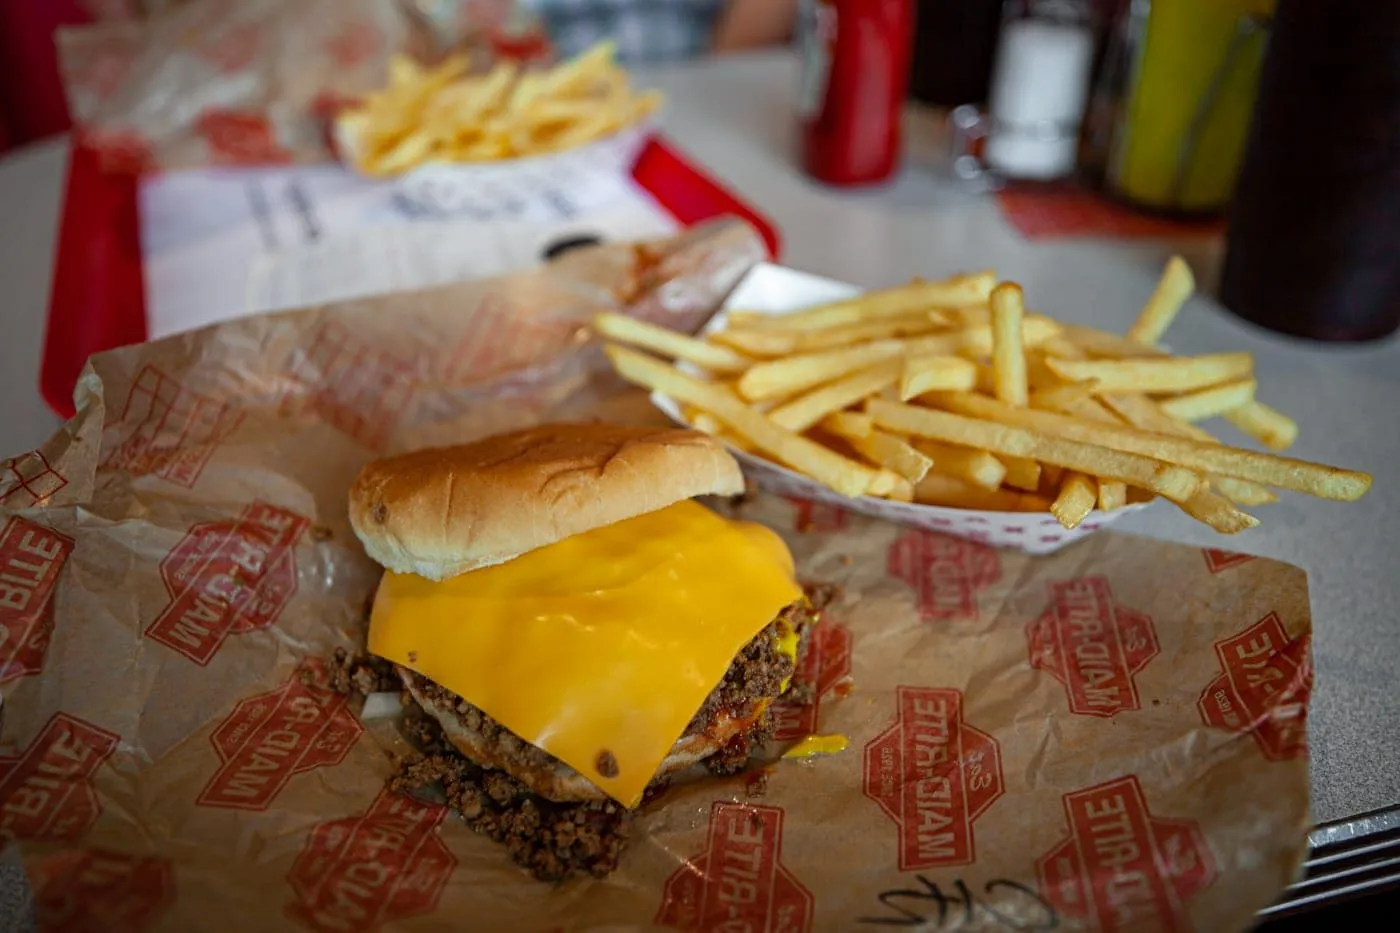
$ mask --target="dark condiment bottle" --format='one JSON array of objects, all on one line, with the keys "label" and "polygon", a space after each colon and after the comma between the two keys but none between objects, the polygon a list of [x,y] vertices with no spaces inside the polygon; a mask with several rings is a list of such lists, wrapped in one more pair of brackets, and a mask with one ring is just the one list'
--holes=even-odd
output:
[{"label": "dark condiment bottle", "polygon": [[1240,317],[1277,331],[1320,340],[1361,341],[1379,338],[1400,328],[1400,3],[1369,0],[1281,0],[1276,11],[1243,165],[1229,216],[1228,245],[1221,286],[1221,301]]},{"label": "dark condiment bottle", "polygon": [[913,28],[913,0],[801,0],[798,35],[802,52],[802,77],[798,107],[801,126],[801,160],[804,171],[817,180],[836,186],[862,185],[885,180],[896,170],[901,149],[901,115],[908,80]]}]

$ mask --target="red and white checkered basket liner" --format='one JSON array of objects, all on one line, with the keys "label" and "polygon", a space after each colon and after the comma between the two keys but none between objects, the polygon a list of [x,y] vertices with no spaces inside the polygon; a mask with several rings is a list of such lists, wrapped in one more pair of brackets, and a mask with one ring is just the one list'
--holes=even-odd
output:
[{"label": "red and white checkered basket liner", "polygon": [[[1145,507],[1143,503],[1108,512],[1094,511],[1078,529],[1065,529],[1048,513],[982,511],[896,502],[876,497],[847,498],[801,474],[764,459],[730,447],[748,476],[761,487],[779,494],[805,498],[919,528],[931,530],[999,547],[1013,548],[1033,554],[1050,553],[1123,517]],[[730,310],[739,309],[782,315],[814,304],[844,299],[861,292],[854,286],[767,263],[756,266],[737,286],[717,315],[700,331],[703,335],[724,328]],[[659,392],[651,394],[652,403],[675,422],[689,426],[675,400]]]}]

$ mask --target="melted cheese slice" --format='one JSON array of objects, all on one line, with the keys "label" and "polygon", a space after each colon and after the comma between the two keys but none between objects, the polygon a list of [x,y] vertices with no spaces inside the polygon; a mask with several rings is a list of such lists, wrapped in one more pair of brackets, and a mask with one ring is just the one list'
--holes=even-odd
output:
[{"label": "melted cheese slice", "polygon": [[[375,599],[368,640],[368,650],[430,678],[480,708],[511,731],[567,763],[623,805],[635,807],[660,764],[742,647],[801,595],[789,551],[779,537],[762,526],[726,520],[693,501],[686,502],[570,538],[498,565],[436,583],[415,575],[386,573]],[[599,773],[599,758],[608,751],[616,763],[615,776]]]}]

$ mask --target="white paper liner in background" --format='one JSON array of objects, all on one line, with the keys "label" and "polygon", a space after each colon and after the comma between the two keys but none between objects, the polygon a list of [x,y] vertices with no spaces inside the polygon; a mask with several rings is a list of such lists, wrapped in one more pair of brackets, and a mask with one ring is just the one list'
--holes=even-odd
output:
[{"label": "white paper liner in background", "polygon": [[[1049,554],[1147,506],[1138,504],[1107,512],[1095,509],[1077,529],[1066,529],[1049,513],[986,511],[897,502],[873,496],[846,497],[800,473],[730,446],[746,473],[758,486],[779,494],[813,500],[922,529],[931,530],[998,547],[1014,548],[1031,554]],[[861,293],[855,286],[769,263],[761,263],[752,269],[729,296],[722,308],[700,331],[701,336],[725,328],[729,312],[736,309],[778,315],[790,313],[815,304],[841,300]],[[675,399],[656,391],[650,397],[656,407],[677,423],[690,426]]]}]

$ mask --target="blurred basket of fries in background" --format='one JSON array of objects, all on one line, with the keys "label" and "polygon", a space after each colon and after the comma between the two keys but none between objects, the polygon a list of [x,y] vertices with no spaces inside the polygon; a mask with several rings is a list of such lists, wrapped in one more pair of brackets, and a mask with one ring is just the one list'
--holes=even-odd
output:
[{"label": "blurred basket of fries in background", "polygon": [[1173,257],[1134,326],[1123,336],[1054,320],[1027,309],[1021,287],[986,271],[869,292],[772,265],[758,267],[738,286],[723,310],[695,337],[606,314],[593,323],[619,376],[652,391],[653,402],[671,418],[725,439],[759,486],[926,528],[1033,553],[1049,552],[1161,497],[1221,533],[1234,534],[1260,523],[1244,509],[1274,502],[1279,488],[1342,501],[1359,499],[1372,481],[1363,473],[1225,445],[1195,423],[1218,415],[1275,452],[1291,447],[1298,430],[1294,421],[1257,399],[1252,359],[1246,352],[1174,357],[1157,343],[1195,286],[1187,264]]},{"label": "blurred basket of fries in background", "polygon": [[337,145],[346,161],[363,174],[394,178],[426,165],[461,166],[545,156],[571,151],[646,124],[663,101],[658,91],[635,92],[627,72],[615,63],[613,43],[603,42],[574,58],[551,68],[532,70],[504,60],[485,73],[471,74],[468,56],[452,56],[430,69],[401,54],[390,59],[387,87],[368,95],[362,103],[338,113],[335,123]]}]

